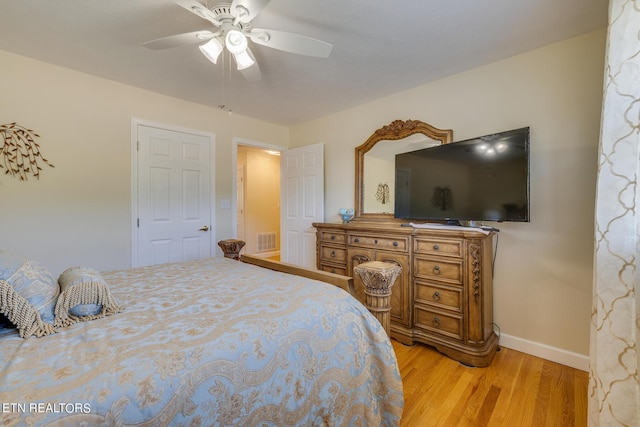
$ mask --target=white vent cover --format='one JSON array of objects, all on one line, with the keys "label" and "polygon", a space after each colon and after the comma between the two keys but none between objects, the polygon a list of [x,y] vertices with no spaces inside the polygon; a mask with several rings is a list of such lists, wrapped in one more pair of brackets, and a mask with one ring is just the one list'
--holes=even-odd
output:
[{"label": "white vent cover", "polygon": [[276,232],[267,232],[263,233],[257,233],[257,252],[263,252],[276,250],[277,246],[277,236]]}]

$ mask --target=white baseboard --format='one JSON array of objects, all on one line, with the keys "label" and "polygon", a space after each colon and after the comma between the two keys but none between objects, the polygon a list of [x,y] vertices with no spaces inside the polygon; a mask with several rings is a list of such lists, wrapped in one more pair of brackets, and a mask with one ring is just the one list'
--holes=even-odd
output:
[{"label": "white baseboard", "polygon": [[512,336],[500,334],[499,345],[504,347],[525,353],[577,369],[584,371],[588,371],[590,362],[589,356],[571,352],[561,349],[543,344]]}]

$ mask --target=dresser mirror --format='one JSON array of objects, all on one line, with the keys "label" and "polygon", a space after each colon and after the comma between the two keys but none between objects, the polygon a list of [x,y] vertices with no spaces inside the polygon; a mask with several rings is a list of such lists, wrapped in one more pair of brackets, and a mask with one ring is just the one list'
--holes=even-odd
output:
[{"label": "dresser mirror", "polygon": [[355,148],[355,219],[366,220],[393,220],[394,216],[395,155],[451,142],[453,135],[453,131],[436,128],[426,123],[416,120],[396,120],[391,123],[377,130],[361,145]]}]

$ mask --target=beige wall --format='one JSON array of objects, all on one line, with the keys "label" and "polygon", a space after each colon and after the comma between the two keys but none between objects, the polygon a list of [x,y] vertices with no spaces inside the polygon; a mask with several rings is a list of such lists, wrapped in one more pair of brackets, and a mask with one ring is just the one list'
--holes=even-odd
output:
[{"label": "beige wall", "polygon": [[339,222],[338,208],[354,206],[354,148],[362,143],[377,129],[396,119],[420,119],[437,127],[454,129],[454,141],[526,126],[531,126],[531,223],[494,223],[500,229],[495,271],[494,319],[503,334],[501,342],[510,341],[525,349],[528,342],[538,343],[538,348],[550,346],[580,357],[588,354],[592,277],[594,202],[606,31],[601,30],[485,66],[291,128],[291,146],[300,146],[320,142],[325,142],[325,214],[327,221]]},{"label": "beige wall", "polygon": [[[232,138],[239,137],[282,146],[288,146],[288,129],[234,114],[230,117],[225,112],[135,88],[0,51],[0,124],[17,122],[38,132],[42,151],[55,168],[45,168],[39,181],[20,182],[8,176],[0,175],[0,247],[16,251],[39,260],[56,274],[72,265],[89,265],[101,270],[127,268],[131,258],[131,166],[131,119],[135,118],[215,134],[215,187],[217,200],[232,200]],[[218,202],[215,214],[216,240],[234,237],[231,209],[221,209]],[[221,255],[218,246],[213,242],[214,249]]]}]

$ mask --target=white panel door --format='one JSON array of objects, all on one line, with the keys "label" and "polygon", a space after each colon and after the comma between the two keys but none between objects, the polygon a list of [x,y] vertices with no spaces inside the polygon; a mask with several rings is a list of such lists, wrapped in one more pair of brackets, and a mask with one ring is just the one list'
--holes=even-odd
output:
[{"label": "white panel door", "polygon": [[177,262],[209,257],[211,252],[213,234],[211,222],[210,138],[203,136],[140,125],[138,126],[138,265],[143,266],[171,262]]},{"label": "white panel door", "polygon": [[308,146],[282,151],[281,168],[281,231],[282,235],[281,248],[281,261],[310,268],[316,268],[316,231],[312,226],[312,222],[324,222],[324,161],[323,144],[316,144]]}]

